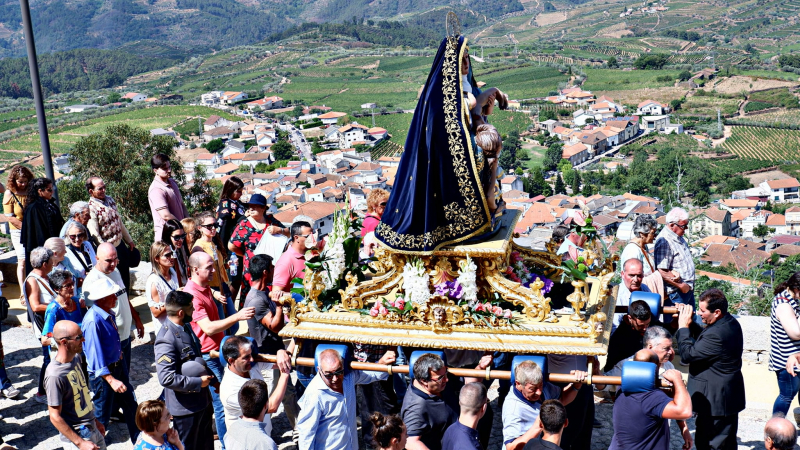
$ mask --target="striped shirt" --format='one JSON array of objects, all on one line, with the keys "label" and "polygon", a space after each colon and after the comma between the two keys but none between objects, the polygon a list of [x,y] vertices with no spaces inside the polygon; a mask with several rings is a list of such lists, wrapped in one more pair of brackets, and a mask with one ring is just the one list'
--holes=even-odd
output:
[{"label": "striped shirt", "polygon": [[[683,237],[679,236],[667,227],[664,227],[656,239],[654,249],[654,261],[658,269],[671,270],[677,271],[684,283],[688,284],[693,288],[696,277],[695,272],[695,267],[690,250],[686,241]],[[664,283],[668,293],[674,292],[677,290],[674,286]]]},{"label": "striped shirt", "polygon": [[334,391],[325,384],[319,372],[311,381],[302,397],[298,402],[301,410],[297,420],[297,429],[299,433],[298,450],[359,450],[356,417],[356,400],[355,384],[367,384],[388,378],[388,374],[384,372],[377,372],[353,370],[346,372],[343,382],[343,394]]},{"label": "striped shirt", "polygon": [[775,296],[772,302],[770,324],[770,347],[769,368],[773,371],[778,371],[785,368],[788,357],[793,354],[800,352],[800,340],[793,340],[788,336],[777,315],[777,307],[782,304],[789,304],[795,312],[795,318],[800,318],[800,306],[787,289]]}]

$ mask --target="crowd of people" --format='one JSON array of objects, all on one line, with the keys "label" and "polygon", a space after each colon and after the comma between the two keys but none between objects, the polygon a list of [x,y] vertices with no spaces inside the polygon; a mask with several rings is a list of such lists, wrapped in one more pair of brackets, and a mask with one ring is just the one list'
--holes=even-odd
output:
[{"label": "crowd of people", "polygon": [[[358,449],[358,417],[365,437],[374,448],[421,450],[487,449],[494,415],[501,414],[503,446],[506,450],[589,450],[595,425],[594,392],[605,391],[614,402],[612,449],[670,449],[669,418],[677,422],[686,449],[735,449],[739,414],[745,408],[742,372],[743,332],[719,289],[694,294],[695,269],[684,235],[689,215],[678,207],[669,212],[661,232],[654,218],[640,215],[634,225],[635,238],[623,249],[616,303],[629,311],[615,317],[603,373],[620,376],[627,360],[652,364],[659,379],[672,387],[672,397],[663,392],[659,381],[634,392],[586,383],[590,362],[595,375],[601,374],[599,360],[588,356],[548,355],[545,367],[528,360],[513,367],[513,382],[500,382],[497,411],[489,405],[486,380],[449,376],[448,367],[511,370],[512,353],[453,350],[419,355],[409,376],[350,369],[343,355],[330,348],[318,354],[318,368],[298,368],[292,383],[292,357],[314,355],[314,345],[297,346],[278,336],[286,321],[282,301],[305,270],[305,250],[323,246],[311,220],[300,215],[288,228],[268,213],[267,198],[257,193],[242,201],[244,183],[235,176],[225,181],[217,210],[189,216],[166,155],[155,155],[150,163],[155,176],[148,192],[154,227],[154,241],[148,250],[153,272],[146,279],[144,294],[150,311],[156,370],[163,393],[158,399],[138,402],[131,381],[131,339],[145,336],[145,325],[130,301],[130,271],[142,258],[101,178],[86,179],[87,200],[71,204],[66,222],[53,198],[53,182],[18,166],[10,171],[3,204],[18,259],[23,301],[44,357],[35,400],[47,405],[50,419],[66,448],[105,449],[104,435],[113,417],[125,424],[135,449],[212,449],[216,438],[229,450],[277,449],[271,437],[271,416],[282,404],[299,450]],[[800,272],[775,289],[772,315],[770,369],[776,372],[780,391],[766,433],[767,449],[792,449],[794,425],[782,418],[800,387],[794,368],[800,366]],[[355,361],[404,365],[412,349],[354,343],[350,349]],[[364,257],[374,252],[374,234],[390,194],[377,188],[368,195],[368,212],[362,231]],[[553,232],[563,259],[580,259],[587,236],[562,225]],[[677,306],[678,315],[658,314],[647,302],[631,299],[639,291],[658,295],[661,306]],[[0,363],[0,387],[5,397],[19,396]],[[563,384],[549,382],[545,371],[572,375],[574,382]],[[689,372],[688,386],[671,363],[676,353]],[[256,362],[257,354],[277,355],[277,363]],[[693,437],[685,421],[695,415],[696,431]],[[240,322],[246,322],[249,336],[237,335]]]}]

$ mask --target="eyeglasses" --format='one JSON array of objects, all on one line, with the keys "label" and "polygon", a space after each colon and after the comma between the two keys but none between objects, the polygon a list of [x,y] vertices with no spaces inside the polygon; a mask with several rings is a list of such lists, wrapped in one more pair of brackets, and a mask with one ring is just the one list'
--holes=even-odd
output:
[{"label": "eyeglasses", "polygon": [[163,254],[162,257],[169,258],[174,258],[174,252],[172,252],[171,251]]},{"label": "eyeglasses", "polygon": [[181,235],[176,235],[172,236],[172,239],[176,241],[180,240],[184,240],[185,239],[187,235],[185,234],[179,234]]},{"label": "eyeglasses", "polygon": [[447,379],[448,377],[448,376],[445,372],[445,374],[437,378],[435,378],[431,377],[430,382],[437,382],[437,383],[444,379]]},{"label": "eyeglasses", "polygon": [[388,206],[387,205],[387,202],[381,202],[379,205],[379,206],[384,207]]},{"label": "eyeglasses", "polygon": [[205,228],[209,230],[215,230],[215,223],[212,223],[208,224],[200,224],[199,226],[203,228]]},{"label": "eyeglasses", "polygon": [[677,223],[673,222],[672,224],[684,230],[688,229],[689,225],[688,224],[684,225],[680,225]]},{"label": "eyeglasses", "polygon": [[79,234],[72,235],[68,235],[68,238],[71,240],[76,240],[80,238],[84,238],[87,236],[83,233],[79,233]]},{"label": "eyeglasses", "polygon": [[72,340],[81,341],[85,339],[83,334],[80,334],[80,335],[73,337],[63,337],[57,340],[65,339],[63,340]]},{"label": "eyeglasses", "polygon": [[326,379],[331,380],[335,377],[341,377],[344,373],[344,368],[342,368],[337,371],[333,372],[320,372]]},{"label": "eyeglasses", "polygon": [[73,283],[63,284],[60,290],[68,289],[70,288],[74,288],[75,285],[73,281]]}]

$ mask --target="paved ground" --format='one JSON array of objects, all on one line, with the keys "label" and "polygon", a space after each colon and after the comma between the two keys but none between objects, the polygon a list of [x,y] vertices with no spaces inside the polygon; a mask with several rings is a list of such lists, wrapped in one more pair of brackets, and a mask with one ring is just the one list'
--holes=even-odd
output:
[{"label": "paved ground", "polygon": [[[0,432],[6,441],[22,450],[29,449],[41,450],[59,448],[60,444],[55,430],[49,422],[45,406],[30,398],[35,394],[39,368],[42,360],[39,348],[29,328],[21,327],[10,327],[3,325],[3,339],[6,355],[5,363],[11,380],[23,393],[17,400],[0,399],[0,412],[3,416],[0,426]],[[132,380],[138,401],[157,398],[161,390],[156,379],[152,345],[135,341],[133,347]],[[760,408],[771,403],[774,394],[763,394],[773,396],[745,411],[740,420],[740,449],[762,449],[763,427],[769,412]],[[608,449],[613,432],[611,404],[598,403],[596,416],[603,426],[594,430],[592,450]],[[281,449],[293,449],[288,423],[284,414],[280,411],[273,419],[273,435]],[[108,439],[110,449],[119,450],[132,448],[124,425],[112,423]],[[500,414],[496,412],[490,449],[500,449],[502,444]],[[745,373],[749,388],[757,384],[755,376],[764,377],[751,371]],[[672,449],[680,449],[682,442],[673,425]],[[497,386],[490,390],[491,405],[496,408]],[[760,385],[772,385],[774,378],[769,378],[769,382]],[[759,370],[763,370],[763,365],[758,365]],[[694,429],[692,420],[689,426]]]}]

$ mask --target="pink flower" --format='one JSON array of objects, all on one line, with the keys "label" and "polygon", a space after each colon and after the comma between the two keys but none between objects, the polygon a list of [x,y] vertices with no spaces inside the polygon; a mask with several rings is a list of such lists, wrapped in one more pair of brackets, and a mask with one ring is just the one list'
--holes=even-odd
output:
[{"label": "pink flower", "polygon": [[492,313],[498,316],[504,315],[503,314],[503,310],[502,308],[498,306],[494,306],[492,309]]},{"label": "pink flower", "polygon": [[504,312],[503,317],[507,319],[510,319],[512,316],[512,311],[508,309],[507,308]]},{"label": "pink flower", "polygon": [[379,311],[380,314],[382,315],[386,315],[388,314],[388,310],[384,306],[380,306]]},{"label": "pink flower", "polygon": [[374,308],[372,308],[369,312],[370,316],[375,317],[379,314],[379,313],[378,309]]},{"label": "pink flower", "polygon": [[484,310],[488,312],[492,312],[493,308],[492,304],[488,302],[483,305]]},{"label": "pink flower", "polygon": [[480,312],[480,311],[484,311],[484,305],[480,303],[477,303],[474,308],[474,310]]},{"label": "pink flower", "polygon": [[405,301],[403,298],[399,298],[395,301],[394,306],[398,309],[403,310],[405,305]]}]

